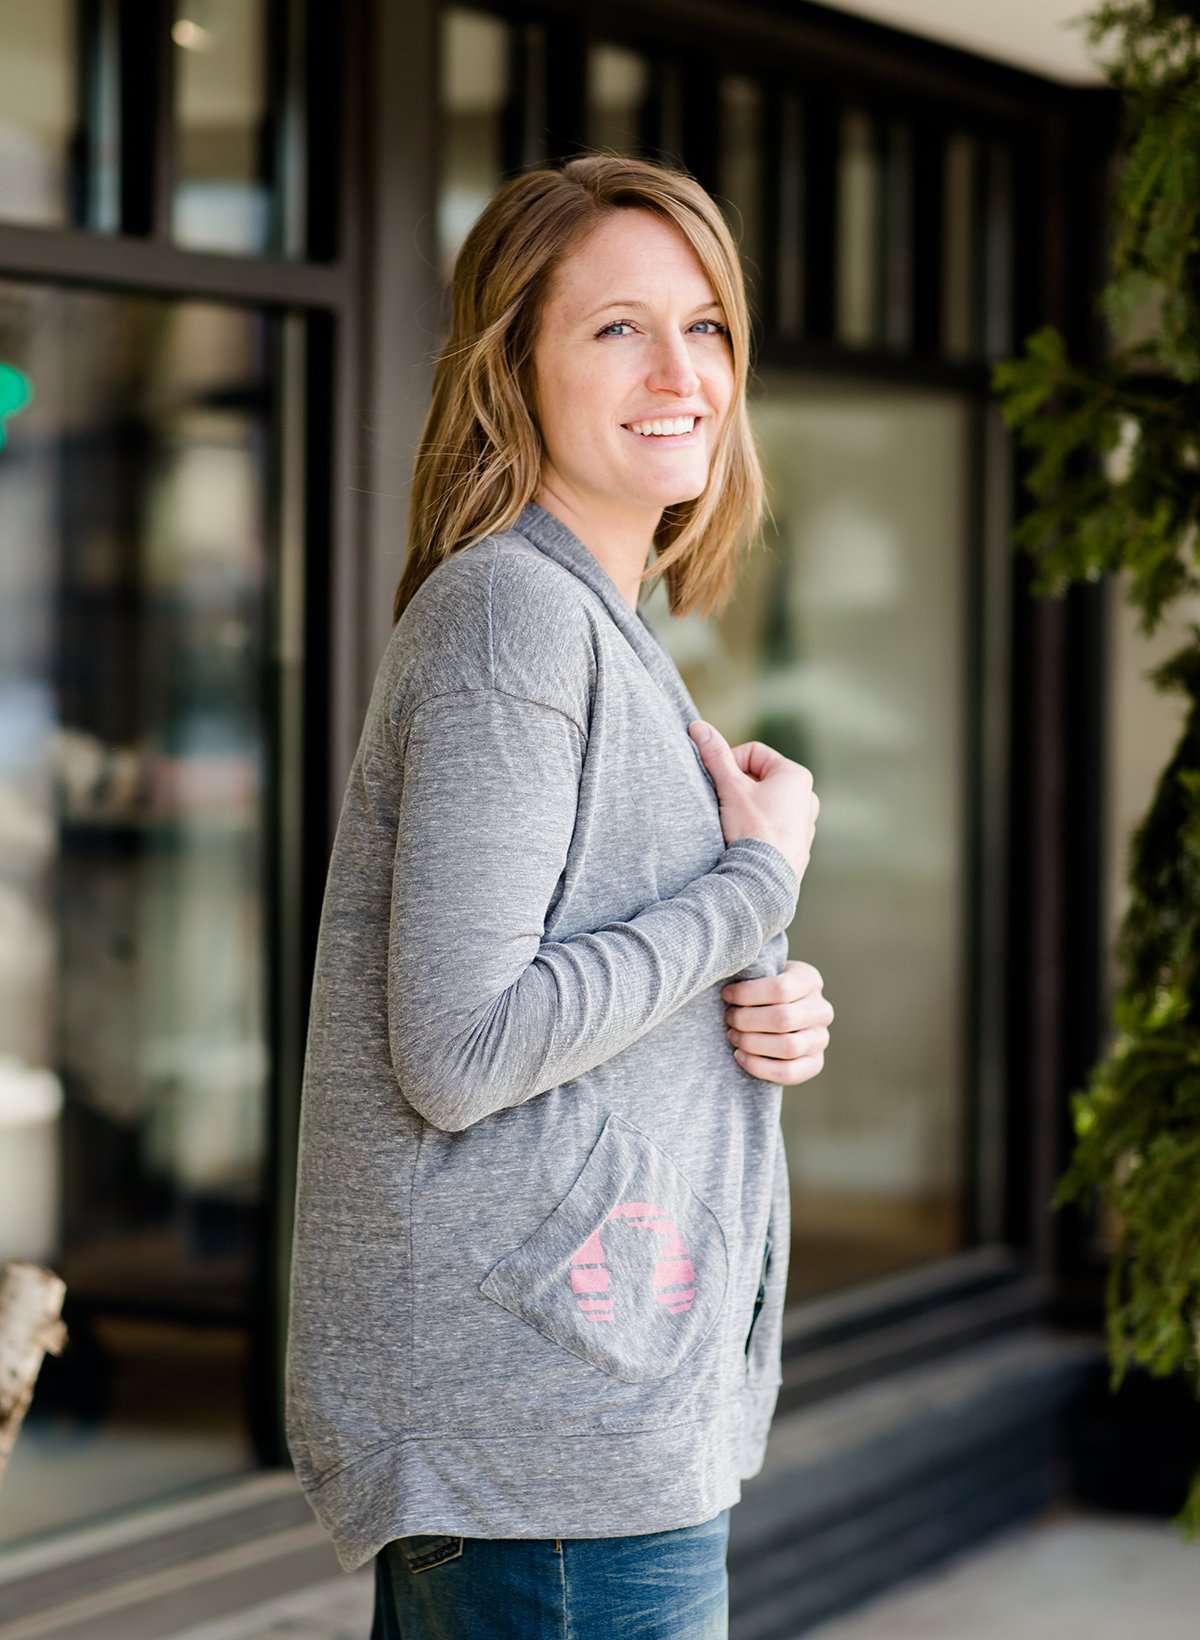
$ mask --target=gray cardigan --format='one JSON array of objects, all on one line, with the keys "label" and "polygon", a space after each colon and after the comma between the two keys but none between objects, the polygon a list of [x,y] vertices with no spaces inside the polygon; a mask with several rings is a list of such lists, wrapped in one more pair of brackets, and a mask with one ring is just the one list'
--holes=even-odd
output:
[{"label": "gray cardigan", "polygon": [[800,882],[786,856],[762,838],[724,843],[714,785],[685,728],[699,714],[670,656],[585,544],[554,515],[531,502],[511,530],[458,551],[426,577],[396,626],[380,663],[333,844],[319,933],[303,1081],[286,1374],[287,1436],[299,1479],[347,1571],[395,1537],[421,1533],[540,1538],[648,1533],[703,1522],[741,1498],[740,1481],[759,1471],[780,1381],[780,1334],[789,1245],[788,1175],[779,1120],[782,1089],[741,1069],[724,1034],[723,982],[781,970]]}]

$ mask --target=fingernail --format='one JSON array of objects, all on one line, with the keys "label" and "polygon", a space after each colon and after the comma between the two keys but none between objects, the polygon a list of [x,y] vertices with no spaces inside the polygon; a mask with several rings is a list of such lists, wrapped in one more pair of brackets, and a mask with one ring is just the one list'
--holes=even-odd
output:
[{"label": "fingernail", "polygon": [[707,741],[711,732],[709,726],[702,720],[697,720],[691,727],[695,737],[701,741]]}]

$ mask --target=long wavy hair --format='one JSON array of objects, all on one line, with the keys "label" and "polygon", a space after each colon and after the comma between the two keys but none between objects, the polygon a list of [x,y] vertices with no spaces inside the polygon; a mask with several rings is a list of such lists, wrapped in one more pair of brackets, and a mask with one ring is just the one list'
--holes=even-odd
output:
[{"label": "long wavy hair", "polygon": [[535,416],[533,357],[542,307],[556,267],[610,212],[624,208],[648,209],[675,224],[691,244],[724,310],[735,374],[730,407],[711,458],[707,485],[699,496],[665,508],[654,536],[655,555],[640,581],[665,575],[671,614],[721,610],[734,590],[739,552],[759,535],[764,507],[763,479],[746,403],[751,330],[739,254],[717,203],[688,173],[640,158],[590,151],[555,167],[528,170],[505,182],[475,221],[454,262],[450,333],[435,362],[432,398],[414,463],[405,563],[392,606],[394,623],[426,576],[446,557],[510,526],[539,489],[544,447]]}]

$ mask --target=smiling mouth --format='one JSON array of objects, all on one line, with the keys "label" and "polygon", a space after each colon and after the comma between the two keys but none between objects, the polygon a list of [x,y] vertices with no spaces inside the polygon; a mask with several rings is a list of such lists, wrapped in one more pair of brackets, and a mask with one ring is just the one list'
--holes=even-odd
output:
[{"label": "smiling mouth", "polygon": [[[625,430],[647,443],[660,443],[665,445],[694,442],[699,435],[703,416],[692,416],[693,426],[685,432],[648,432],[638,431],[633,424],[621,424]],[[665,421],[674,418],[661,418]]]}]

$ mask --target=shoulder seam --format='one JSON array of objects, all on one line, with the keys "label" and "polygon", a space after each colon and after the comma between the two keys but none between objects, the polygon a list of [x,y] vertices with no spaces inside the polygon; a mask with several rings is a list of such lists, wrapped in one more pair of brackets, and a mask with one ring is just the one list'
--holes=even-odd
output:
[{"label": "shoulder seam", "polygon": [[435,702],[456,697],[484,697],[494,695],[532,705],[564,719],[570,724],[586,744],[587,733],[573,715],[552,704],[492,686],[488,689],[464,688],[437,692],[422,699],[410,714],[409,727],[401,753],[407,750],[407,741],[411,736],[417,716],[427,706]]}]

